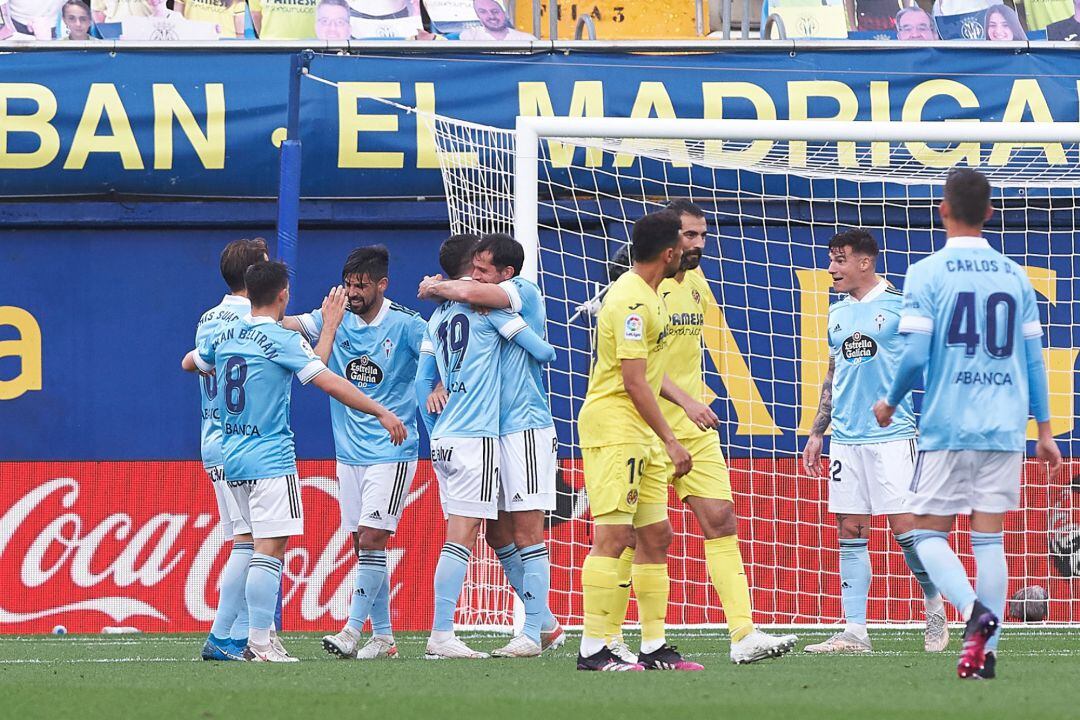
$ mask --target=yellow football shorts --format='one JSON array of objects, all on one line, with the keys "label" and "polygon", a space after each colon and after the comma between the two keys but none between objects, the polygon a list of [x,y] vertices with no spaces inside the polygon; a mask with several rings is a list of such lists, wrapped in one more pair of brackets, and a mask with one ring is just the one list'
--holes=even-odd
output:
[{"label": "yellow football shorts", "polygon": [[666,505],[669,474],[664,461],[666,454],[657,440],[582,449],[582,454],[585,483],[593,518],[615,512],[636,514],[639,504],[655,504]]},{"label": "yellow football shorts", "polygon": [[[691,455],[693,466],[691,472],[684,476],[671,480],[678,496],[682,501],[690,496],[733,501],[728,467],[720,447],[718,434],[710,431],[690,438],[679,438],[679,442],[684,446]],[[669,479],[674,477],[674,466],[664,452],[662,458],[666,464],[664,475]]]}]

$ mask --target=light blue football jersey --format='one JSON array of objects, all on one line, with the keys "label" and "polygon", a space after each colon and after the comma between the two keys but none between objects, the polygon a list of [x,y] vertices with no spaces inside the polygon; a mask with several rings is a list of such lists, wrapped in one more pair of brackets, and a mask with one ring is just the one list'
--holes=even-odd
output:
[{"label": "light blue football jersey", "polygon": [[434,353],[440,376],[448,393],[447,405],[439,415],[432,432],[432,440],[447,437],[495,437],[500,435],[500,412],[501,382],[500,361],[503,338],[509,340],[528,326],[520,315],[502,310],[492,310],[483,315],[467,305],[455,302],[445,302],[436,309],[428,323],[423,351]]},{"label": "light blue football jersey", "polygon": [[950,238],[943,249],[912,265],[907,274],[900,332],[931,334],[930,356],[926,371],[926,391],[921,412],[919,445],[921,450],[953,450],[1024,451],[1029,402],[1025,339],[1041,337],[1042,332],[1034,290],[1022,267],[990,247],[984,238]]},{"label": "light blue football jersey", "polygon": [[[217,388],[216,375],[201,375],[200,380],[201,408],[201,455],[204,467],[208,469],[222,465],[222,454],[221,450],[222,434],[221,415],[216,404]],[[250,301],[245,297],[226,294],[219,304],[203,313],[198,322],[195,339],[195,347],[198,348],[215,335],[223,325],[250,313]]]},{"label": "light blue football jersey", "polygon": [[830,306],[828,317],[828,341],[834,365],[833,386],[832,442],[846,444],[878,443],[911,438],[916,435],[911,396],[906,396],[897,408],[891,425],[884,428],[878,426],[872,408],[875,402],[887,394],[901,357],[904,342],[898,332],[903,296],[882,279],[861,301],[846,295]]},{"label": "light blue football jersey", "polygon": [[[329,361],[329,368],[354,383],[356,387],[397,415],[405,425],[409,436],[400,446],[393,445],[387,432],[374,416],[354,410],[331,398],[330,405],[337,461],[345,464],[363,466],[411,461],[418,458],[417,407],[414,386],[420,349],[425,335],[426,321],[415,312],[384,298],[382,307],[370,324],[354,313],[347,312],[336,333]],[[317,344],[323,325],[321,309],[297,317],[305,336],[312,345]]]},{"label": "light blue football jersey", "polygon": [[217,405],[222,418],[223,433],[222,448],[226,481],[232,482],[261,479],[296,474],[293,434],[289,422],[292,378],[294,374],[305,384],[327,369],[300,333],[288,330],[268,317],[253,317],[249,314],[221,327],[216,335],[198,348],[197,356],[200,369],[206,371],[214,367],[217,379]]},{"label": "light blue football jersey", "polygon": [[[531,429],[547,428],[554,425],[543,380],[541,365],[526,349],[512,342],[502,342],[500,364],[502,374],[500,408],[500,434],[505,435]],[[539,288],[535,283],[519,277],[515,277],[500,284],[510,298],[510,311],[519,313],[530,329],[540,337],[546,339],[546,310],[543,297]]]}]

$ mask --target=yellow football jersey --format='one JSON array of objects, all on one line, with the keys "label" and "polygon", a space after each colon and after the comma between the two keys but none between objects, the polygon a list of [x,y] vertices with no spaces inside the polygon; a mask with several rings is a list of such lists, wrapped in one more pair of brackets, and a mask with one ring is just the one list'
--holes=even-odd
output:
[{"label": "yellow football jersey", "polygon": [[[664,364],[668,377],[691,397],[704,402],[707,393],[704,380],[702,336],[707,307],[716,303],[707,282],[700,270],[686,272],[681,284],[674,279],[665,279],[659,287],[659,293],[666,307],[668,317]],[[660,405],[665,417],[672,428],[677,438],[693,438],[704,433],[686,415],[682,408],[661,398]]]},{"label": "yellow football jersey", "polygon": [[582,447],[595,447],[655,439],[655,434],[638,413],[624,387],[620,362],[625,359],[647,359],[646,378],[654,393],[658,397],[664,373],[662,352],[665,341],[666,313],[660,296],[637,274],[631,271],[623,275],[611,285],[599,314],[595,345],[596,353],[590,375],[587,393],[578,418],[578,426]]}]

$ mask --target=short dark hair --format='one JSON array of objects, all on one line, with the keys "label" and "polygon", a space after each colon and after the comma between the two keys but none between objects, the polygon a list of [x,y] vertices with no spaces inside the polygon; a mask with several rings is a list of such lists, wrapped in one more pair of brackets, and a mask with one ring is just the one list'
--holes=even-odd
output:
[{"label": "short dark hair", "polygon": [[524,249],[513,237],[504,233],[493,233],[482,237],[473,252],[474,256],[484,252],[491,253],[493,264],[498,271],[508,267],[512,267],[515,276],[520,275],[524,260]]},{"label": "short dark hair", "polygon": [[439,263],[445,274],[452,279],[460,277],[463,273],[464,268],[470,265],[474,250],[479,241],[478,236],[466,233],[453,235],[443,242],[439,251]]},{"label": "short dark hair", "polygon": [[607,270],[609,282],[614,282],[632,267],[631,249],[630,245],[622,245],[610,259],[607,265]]},{"label": "short dark hair", "polygon": [[260,237],[250,239],[240,239],[229,243],[222,252],[220,258],[220,271],[223,278],[232,292],[237,292],[245,290],[245,272],[251,265],[264,261],[268,254],[266,240]]},{"label": "short dark hair", "polygon": [[365,275],[372,281],[377,282],[382,279],[388,277],[389,255],[388,249],[383,245],[375,245],[358,247],[351,252],[346,260],[342,272],[342,281],[347,280],[351,275],[361,278]]},{"label": "short dark hair", "polygon": [[670,201],[664,208],[667,211],[673,212],[678,215],[687,214],[693,217],[702,218],[706,217],[704,210],[690,200],[683,198],[679,198]]},{"label": "short dark hair", "polygon": [[68,0],[61,6],[61,17],[64,10],[68,6],[76,6],[86,11],[86,13],[92,17],[90,8],[88,4],[82,0]]},{"label": "short dark hair", "polygon": [[949,203],[951,214],[959,221],[970,226],[982,226],[986,220],[986,214],[990,205],[991,187],[985,176],[979,171],[969,168],[956,168],[949,172],[944,188],[943,199]]},{"label": "short dark hair", "polygon": [[648,262],[657,258],[663,250],[674,247],[680,242],[681,222],[679,215],[671,211],[665,210],[645,215],[638,219],[634,224],[632,232],[632,256],[635,262]]},{"label": "short dark hair", "polygon": [[879,246],[874,236],[869,230],[862,228],[851,228],[835,234],[830,240],[828,246],[830,250],[840,250],[846,247],[850,247],[853,253],[865,255],[874,259],[879,253]]},{"label": "short dark hair", "polygon": [[267,261],[253,264],[246,271],[244,276],[250,302],[253,307],[265,307],[274,302],[280,292],[289,285],[287,265],[278,261]]}]

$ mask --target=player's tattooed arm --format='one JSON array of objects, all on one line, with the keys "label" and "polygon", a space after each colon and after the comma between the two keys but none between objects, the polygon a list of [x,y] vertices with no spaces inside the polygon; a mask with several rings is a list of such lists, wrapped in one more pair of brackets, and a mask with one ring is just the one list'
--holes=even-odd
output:
[{"label": "player's tattooed arm", "polygon": [[314,350],[324,364],[328,363],[337,330],[344,316],[347,303],[347,296],[343,286],[336,286],[330,290],[329,294],[324,298],[321,309],[323,325],[318,342]]},{"label": "player's tattooed arm", "polygon": [[422,299],[439,299],[459,302],[479,307],[495,309],[506,309],[511,307],[511,299],[505,290],[495,284],[464,280],[442,280],[440,276],[431,276],[424,279],[421,283],[418,290],[418,297]]},{"label": "player's tattooed arm", "polygon": [[830,357],[829,367],[823,383],[818,410],[813,422],[810,434],[803,452],[803,462],[805,471],[811,475],[820,475],[823,471],[820,463],[823,444],[823,436],[831,421],[833,398],[833,379],[835,371],[835,358]]}]

